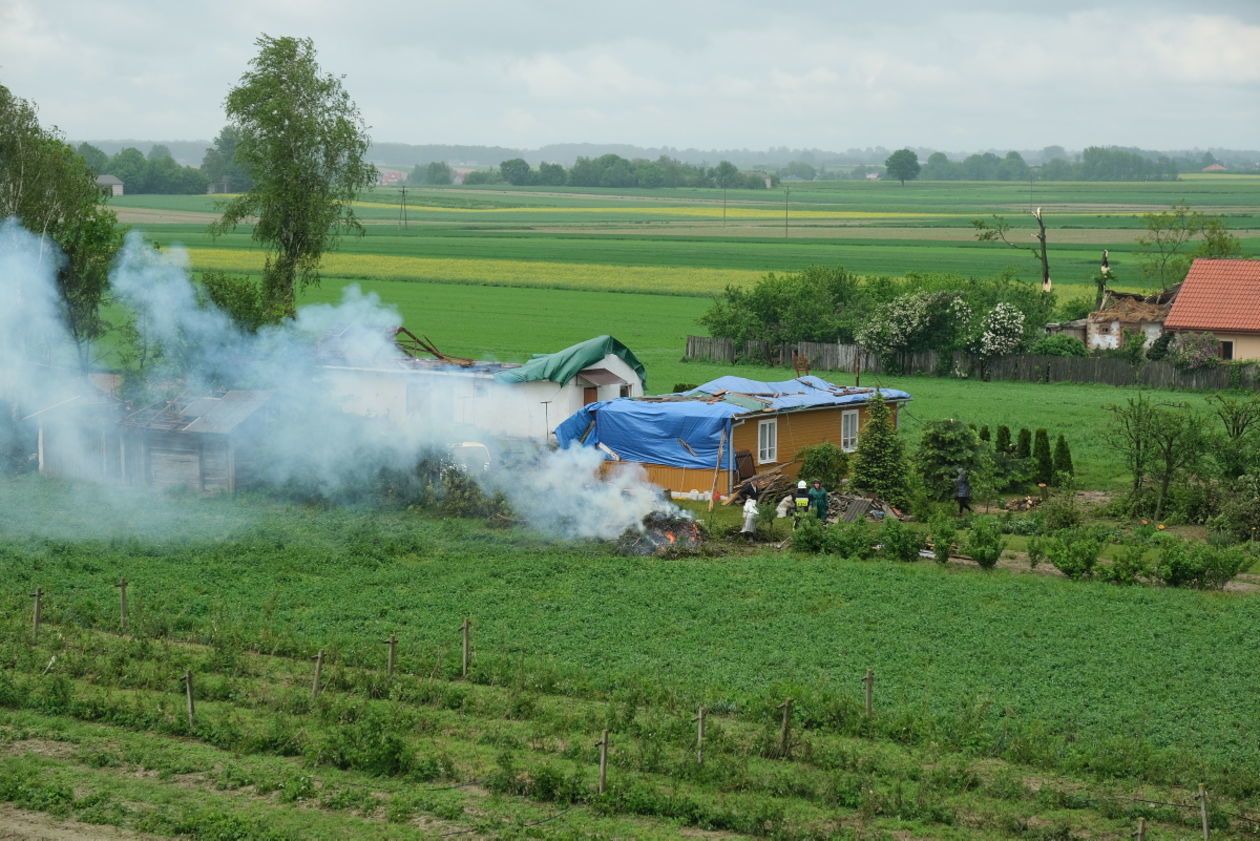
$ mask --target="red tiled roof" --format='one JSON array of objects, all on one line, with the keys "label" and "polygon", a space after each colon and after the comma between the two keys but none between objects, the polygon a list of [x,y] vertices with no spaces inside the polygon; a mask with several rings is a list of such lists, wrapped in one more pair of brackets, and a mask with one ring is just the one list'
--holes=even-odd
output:
[{"label": "red tiled roof", "polygon": [[1232,259],[1195,259],[1165,322],[1165,328],[1171,330],[1215,332],[1260,332],[1260,260]]}]

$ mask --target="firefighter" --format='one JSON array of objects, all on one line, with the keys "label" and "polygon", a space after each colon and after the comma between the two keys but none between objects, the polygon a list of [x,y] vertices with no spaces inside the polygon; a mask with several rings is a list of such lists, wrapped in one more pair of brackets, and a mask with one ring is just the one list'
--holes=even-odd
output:
[{"label": "firefighter", "polygon": [[807,488],[807,484],[805,480],[800,480],[793,495],[793,508],[794,528],[798,525],[802,517],[807,514],[810,504],[810,497]]}]

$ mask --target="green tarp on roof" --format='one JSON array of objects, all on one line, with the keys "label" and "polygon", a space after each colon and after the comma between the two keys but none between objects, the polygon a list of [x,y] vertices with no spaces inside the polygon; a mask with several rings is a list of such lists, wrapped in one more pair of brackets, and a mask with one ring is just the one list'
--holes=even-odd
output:
[{"label": "green tarp on roof", "polygon": [[638,374],[645,390],[647,385],[645,367],[626,346],[610,335],[601,335],[552,354],[537,354],[521,366],[496,373],[495,378],[501,382],[510,383],[519,383],[544,379],[559,383],[567,382],[583,369],[600,362],[607,354],[616,354]]}]

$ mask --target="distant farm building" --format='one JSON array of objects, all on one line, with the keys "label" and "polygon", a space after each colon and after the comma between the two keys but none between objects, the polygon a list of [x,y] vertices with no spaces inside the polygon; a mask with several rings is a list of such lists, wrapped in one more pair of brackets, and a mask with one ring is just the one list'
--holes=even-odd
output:
[{"label": "distant farm building", "polygon": [[95,180],[97,187],[107,196],[111,197],[124,195],[124,182],[117,177],[112,175],[98,175]]},{"label": "distant farm building", "polygon": [[[604,453],[611,469],[630,464],[642,466],[651,482],[675,492],[716,489],[719,494],[728,494],[743,480],[776,467],[791,475],[797,474],[796,455],[803,448],[825,442],[855,451],[868,419],[870,403],[877,389],[838,386],[809,375],[786,381],[765,382],[730,376],[722,377],[683,393],[595,402],[572,414],[555,431],[560,445],[597,447]],[[899,407],[910,400],[910,394],[892,389],[878,389],[895,414]]]},{"label": "distant farm building", "polygon": [[1165,329],[1171,332],[1203,332],[1213,334],[1221,344],[1221,355],[1223,359],[1260,360],[1260,260],[1238,259],[1195,259],[1165,322]]}]

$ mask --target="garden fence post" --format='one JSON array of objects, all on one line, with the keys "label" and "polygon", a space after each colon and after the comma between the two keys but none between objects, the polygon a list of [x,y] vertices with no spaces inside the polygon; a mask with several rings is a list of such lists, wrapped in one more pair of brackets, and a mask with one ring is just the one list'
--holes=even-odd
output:
[{"label": "garden fence post", "polygon": [[41,622],[42,614],[42,601],[43,593],[42,588],[37,587],[35,592],[30,595],[34,599],[33,616],[33,635],[38,638]]},{"label": "garden fence post", "polygon": [[191,670],[186,670],[184,674],[184,679],[186,695],[186,702],[188,723],[190,731],[195,729],[195,706],[193,686],[193,678]]},{"label": "garden fence post", "polygon": [[387,676],[392,677],[395,669],[396,659],[396,648],[398,639],[396,634],[392,634],[384,643],[388,646],[387,671]]},{"label": "garden fence post", "polygon": [[780,742],[779,746],[780,750],[780,755],[784,758],[790,758],[790,727],[793,699],[789,696],[777,709],[783,709],[781,725]]},{"label": "garden fence post", "polygon": [[703,752],[703,747],[705,732],[705,722],[706,712],[705,708],[701,706],[695,719],[693,719],[697,724],[697,744],[696,759],[698,764],[703,764],[704,759]]},{"label": "garden fence post", "polygon": [[461,627],[462,635],[462,661],[461,674],[462,678],[467,679],[469,673],[471,654],[471,640],[470,636],[471,626],[471,619],[466,617]]},{"label": "garden fence post", "polygon": [[865,685],[865,713],[868,718],[873,715],[873,690],[874,674],[872,669],[867,669],[863,681]]},{"label": "garden fence post", "polygon": [[1204,783],[1199,783],[1198,788],[1197,799],[1199,803],[1202,831],[1204,841],[1209,841],[1209,821],[1206,797],[1206,788]]},{"label": "garden fence post", "polygon": [[1145,841],[1146,835],[1146,820],[1143,816],[1138,819],[1138,825],[1136,835],[1137,841]]},{"label": "garden fence post", "polygon": [[598,794],[603,795],[606,790],[607,768],[607,763],[609,744],[609,730],[603,730],[601,738],[597,745],[600,749],[599,762]]},{"label": "garden fence post", "polygon": [[321,648],[314,659],[315,663],[311,694],[313,698],[317,697],[321,689],[321,675],[325,652]]},{"label": "garden fence post", "polygon": [[120,625],[121,629],[125,630],[127,626],[128,611],[127,596],[127,589],[128,583],[125,578],[120,578],[118,582],[115,586],[119,589],[120,607]]}]

